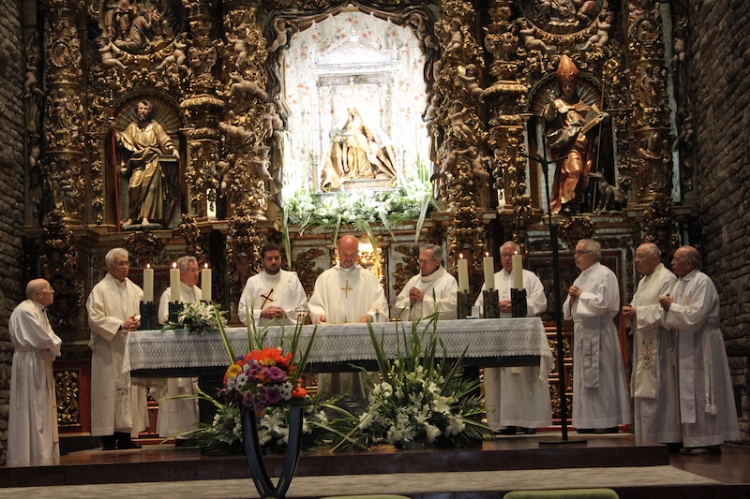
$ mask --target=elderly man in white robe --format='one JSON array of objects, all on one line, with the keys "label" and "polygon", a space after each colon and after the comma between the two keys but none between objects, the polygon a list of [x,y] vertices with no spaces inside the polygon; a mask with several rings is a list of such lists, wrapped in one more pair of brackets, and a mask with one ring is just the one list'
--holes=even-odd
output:
[{"label": "elderly man in white robe", "polygon": [[[541,372],[540,366],[524,366],[526,367],[484,368],[484,387],[488,426],[502,434],[513,435],[520,426],[526,434],[535,434],[537,428],[552,425],[552,417],[550,393],[547,372]],[[502,270],[494,274],[494,287],[498,292],[500,313],[500,317],[512,317],[511,289],[512,285],[513,256],[520,253],[520,247],[512,241],[507,241],[500,249]],[[546,309],[547,303],[543,285],[535,274],[527,270],[523,270],[523,284],[526,291],[527,316],[531,317],[536,316]],[[483,291],[488,288],[485,282],[474,306],[484,307]]]},{"label": "elderly man in white robe", "polygon": [[261,248],[260,252],[263,271],[249,278],[246,283],[238,304],[238,315],[241,322],[247,326],[251,321],[257,326],[262,327],[275,320],[277,324],[287,326],[295,326],[298,320],[298,314],[306,314],[307,298],[304,289],[296,273],[285,271],[280,268],[281,260],[280,247],[272,242]]},{"label": "elderly man in white robe", "polygon": [[572,423],[579,433],[618,433],[618,424],[630,424],[632,420],[630,413],[629,397],[617,328],[613,321],[621,306],[618,279],[612,271],[599,263],[601,256],[601,246],[596,240],[582,239],[577,244],[574,256],[576,265],[582,272],[569,289],[569,294],[563,305],[564,319],[574,321],[573,382]]},{"label": "elderly man in white robe", "polygon": [[6,464],[41,463],[60,456],[54,379],[52,364],[55,358],[60,357],[62,340],[53,332],[45,310],[54,302],[54,291],[47,280],[35,279],[28,283],[26,289],[26,299],[15,308],[10,317],[8,327],[14,350],[11,371]]},{"label": "elderly man in white robe", "polygon": [[92,350],[91,379],[91,435],[101,437],[104,450],[141,448],[130,439],[148,426],[148,417],[145,386],[132,382],[128,373],[123,373],[122,368],[128,332],[136,331],[140,324],[139,306],[143,295],[142,289],[129,280],[129,254],[124,248],[113,248],[105,257],[107,273],[101,281],[93,287],[86,304],[91,335],[89,345]]},{"label": "elderly man in white robe", "polygon": [[713,283],[707,275],[700,271],[701,261],[699,252],[693,246],[682,246],[676,250],[672,262],[672,269],[679,279],[669,293],[658,298],[662,308],[661,321],[664,326],[677,332],[679,397],[683,444],[680,454],[721,454],[720,444],[726,441],[741,440],[727,357],[720,325],[720,313],[719,298]]},{"label": "elderly man in white robe", "polygon": [[[168,378],[165,386],[157,387],[153,394],[159,401],[157,424],[157,434],[163,437],[175,437],[175,446],[186,446],[189,440],[189,434],[194,428],[199,419],[198,399],[175,399],[171,398],[186,395],[197,395],[194,386],[198,379],[187,377],[180,378]],[[184,256],[175,261],[180,275],[179,292],[180,302],[194,304],[200,302],[202,295],[202,291],[197,285],[199,278],[199,264],[194,256]],[[161,295],[158,312],[158,319],[161,324],[169,320],[169,304],[172,300],[172,290],[170,285]]]},{"label": "elderly man in white robe", "polygon": [[395,308],[399,318],[415,321],[425,317],[430,317],[437,312],[439,320],[451,320],[457,318],[457,296],[458,286],[455,277],[446,271],[443,265],[443,255],[442,248],[437,245],[424,247],[420,252],[418,262],[420,272],[409,280],[397,297]]},{"label": "elderly man in white robe", "polygon": [[[334,324],[378,322],[387,322],[389,318],[388,306],[383,288],[374,274],[358,265],[359,253],[359,241],[355,236],[345,235],[338,242],[339,265],[325,271],[317,278],[312,296],[309,301],[309,311],[313,323],[322,324],[330,323]],[[353,399],[364,399],[365,393],[359,376],[346,373],[334,373],[330,378],[330,388],[326,388],[326,377],[320,376],[321,385],[320,389],[333,395],[349,393]]]},{"label": "elderly man in white robe", "polygon": [[633,334],[633,367],[631,379],[631,392],[634,402],[635,436],[640,439],[667,444],[672,452],[676,452],[681,446],[682,437],[679,416],[675,343],[674,333],[662,327],[659,297],[668,293],[677,279],[660,261],[661,251],[654,243],[645,243],[636,248],[635,257],[636,270],[643,276],[630,304],[622,307],[622,315],[630,321]]}]

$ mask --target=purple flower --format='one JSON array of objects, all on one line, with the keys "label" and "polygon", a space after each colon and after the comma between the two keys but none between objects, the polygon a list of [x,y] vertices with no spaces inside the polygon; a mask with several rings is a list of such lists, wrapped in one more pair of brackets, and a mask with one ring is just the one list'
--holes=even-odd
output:
[{"label": "purple flower", "polygon": [[272,366],[267,369],[267,375],[270,380],[274,382],[283,382],[286,378],[286,373],[281,369],[275,366]]},{"label": "purple flower", "polygon": [[268,402],[271,405],[279,403],[282,399],[281,393],[279,389],[275,387],[266,387],[264,391]]}]

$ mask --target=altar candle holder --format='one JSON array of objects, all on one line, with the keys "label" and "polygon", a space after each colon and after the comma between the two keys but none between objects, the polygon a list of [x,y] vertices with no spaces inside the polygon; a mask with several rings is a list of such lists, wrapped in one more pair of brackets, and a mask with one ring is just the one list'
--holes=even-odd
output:
[{"label": "altar candle holder", "polygon": [[465,319],[472,315],[472,307],[473,303],[471,299],[471,295],[469,291],[457,291],[457,319]]},{"label": "altar candle holder", "polygon": [[157,310],[157,304],[152,301],[150,302],[140,302],[140,330],[154,330],[158,329]]},{"label": "altar candle holder", "polygon": [[178,319],[179,314],[184,310],[184,304],[180,302],[169,302],[168,307],[169,305],[169,313],[168,318],[169,322],[176,323]]},{"label": "altar candle holder", "polygon": [[527,293],[525,289],[517,289],[511,288],[512,316],[513,318],[522,317],[527,317],[528,312],[527,303],[526,297]]},{"label": "altar candle holder", "polygon": [[483,292],[483,296],[484,318],[500,318],[499,295],[498,290],[492,289],[486,290],[486,288]]}]

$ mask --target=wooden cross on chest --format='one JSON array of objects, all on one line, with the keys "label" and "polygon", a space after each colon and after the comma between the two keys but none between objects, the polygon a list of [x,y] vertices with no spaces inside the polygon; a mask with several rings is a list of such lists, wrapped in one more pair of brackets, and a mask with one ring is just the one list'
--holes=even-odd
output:
[{"label": "wooden cross on chest", "polygon": [[273,288],[271,288],[267,293],[266,295],[261,294],[260,296],[264,299],[262,303],[260,308],[263,309],[268,302],[272,302],[275,301],[271,297],[273,293]]},{"label": "wooden cross on chest", "polygon": [[348,292],[353,290],[353,288],[349,286],[348,280],[347,278],[345,286],[340,289],[345,292],[345,297],[349,298],[348,297]]}]

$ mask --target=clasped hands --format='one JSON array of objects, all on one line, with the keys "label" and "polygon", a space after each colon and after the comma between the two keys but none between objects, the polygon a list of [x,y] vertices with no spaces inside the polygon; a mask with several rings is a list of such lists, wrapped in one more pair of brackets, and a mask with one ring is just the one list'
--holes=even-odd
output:
[{"label": "clasped hands", "polygon": [[670,305],[671,305],[673,301],[669,293],[666,294],[666,295],[659,297],[659,302],[662,307],[665,311],[669,311]]},{"label": "clasped hands", "polygon": [[[364,314],[359,318],[359,322],[362,323],[366,323],[374,321],[372,316],[368,314]],[[322,324],[326,322],[326,318],[325,314],[319,314],[316,320],[317,324]]]},{"label": "clasped hands", "polygon": [[424,300],[425,292],[416,287],[412,287],[409,291],[409,296],[410,302],[412,305],[418,302],[422,302]]},{"label": "clasped hands", "polygon": [[123,321],[122,325],[122,329],[126,331],[134,331],[138,329],[140,325],[140,319],[134,315]]},{"label": "clasped hands", "polygon": [[284,309],[280,307],[274,306],[269,306],[262,310],[260,315],[264,318],[271,319],[282,319],[286,313]]},{"label": "clasped hands", "polygon": [[576,286],[571,286],[568,292],[572,299],[573,300],[577,299],[581,295],[583,291],[580,287]]}]

